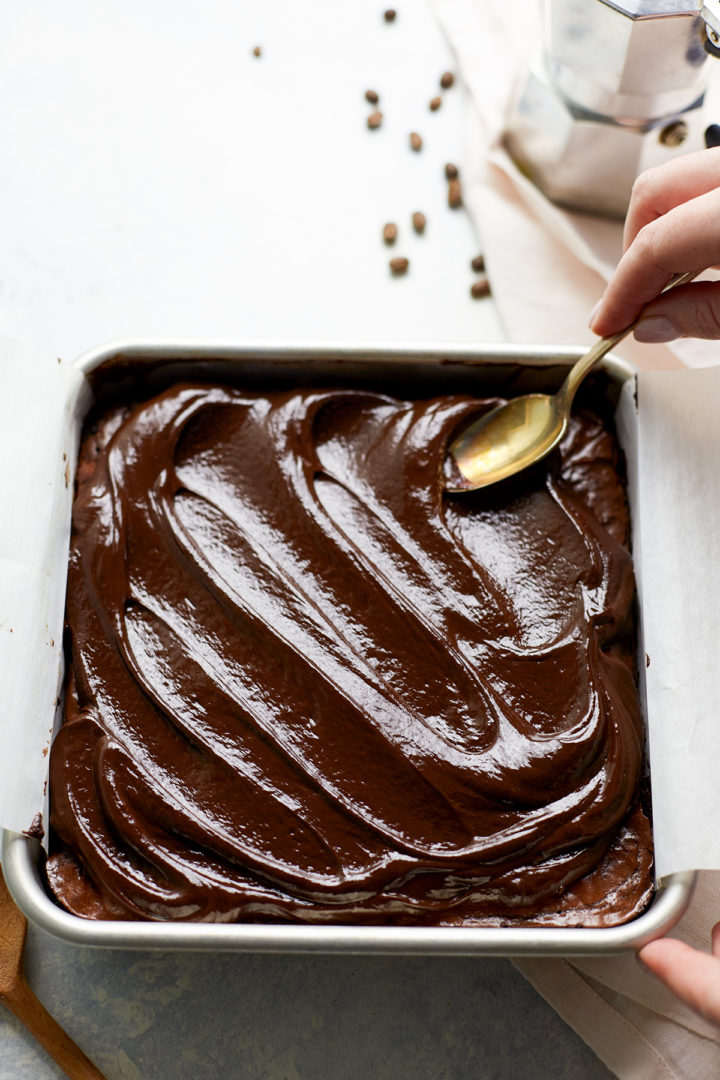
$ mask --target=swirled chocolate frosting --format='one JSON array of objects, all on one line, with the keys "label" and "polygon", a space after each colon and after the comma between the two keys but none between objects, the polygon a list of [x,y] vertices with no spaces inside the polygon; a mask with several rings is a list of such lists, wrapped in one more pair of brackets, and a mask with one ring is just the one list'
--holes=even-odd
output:
[{"label": "swirled chocolate frosting", "polygon": [[633,675],[633,572],[627,546],[627,507],[612,436],[593,415],[576,415],[559,454],[514,481],[471,495],[446,496],[439,481],[445,446],[458,425],[492,404],[455,396],[408,402],[366,390],[300,390],[256,394],[214,385],[180,384],[147,402],[106,411],[85,433],[78,473],[67,599],[70,674],[63,725],[51,750],[51,849],[48,883],[61,904],[84,917],[113,918],[446,924],[613,924],[642,909],[652,888],[649,829],[637,797],[643,759],[642,730]]}]

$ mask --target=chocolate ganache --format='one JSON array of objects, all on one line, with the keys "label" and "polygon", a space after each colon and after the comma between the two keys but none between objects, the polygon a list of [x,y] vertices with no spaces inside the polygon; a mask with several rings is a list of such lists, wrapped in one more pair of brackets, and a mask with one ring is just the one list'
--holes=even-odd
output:
[{"label": "chocolate ganache", "polygon": [[575,415],[559,453],[515,480],[471,495],[448,496],[439,482],[444,448],[459,424],[494,404],[457,396],[407,401],[360,389],[307,389],[259,393],[184,382],[143,403],[108,409],[86,428],[78,470],[67,596],[69,673],[64,722],[52,748],[50,778],[52,845],[47,867],[48,885],[61,904],[82,917],[376,923],[609,925],[631,918],[648,902],[652,883],[649,827],[638,796],[643,767],[643,736],[634,680],[634,588],[625,493],[612,433],[590,412]]}]

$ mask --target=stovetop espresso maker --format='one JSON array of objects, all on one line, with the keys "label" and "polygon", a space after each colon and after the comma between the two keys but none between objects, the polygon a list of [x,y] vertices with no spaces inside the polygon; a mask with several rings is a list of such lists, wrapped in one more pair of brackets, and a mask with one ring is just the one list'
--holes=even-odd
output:
[{"label": "stovetop espresso maker", "polygon": [[685,152],[720,143],[720,128],[710,124],[704,105],[713,62],[708,56],[720,56],[720,0],[542,0],[542,42],[512,106],[505,135],[506,146],[518,165],[553,201],[568,207],[616,217],[624,217],[635,177],[644,170]]}]

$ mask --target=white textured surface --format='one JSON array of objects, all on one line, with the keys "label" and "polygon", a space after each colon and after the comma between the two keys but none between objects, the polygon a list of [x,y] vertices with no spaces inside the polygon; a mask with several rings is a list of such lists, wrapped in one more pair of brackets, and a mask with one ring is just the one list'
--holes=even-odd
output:
[{"label": "white textured surface", "polygon": [[[81,0],[60,8],[48,0],[6,3],[0,45],[0,236],[0,333],[27,340],[69,359],[90,347],[120,336],[250,337],[255,338],[499,340],[492,303],[472,301],[470,260],[478,249],[465,214],[447,209],[443,164],[461,154],[463,90],[448,90],[438,113],[427,109],[442,71],[452,63],[425,0],[413,0],[390,26],[382,20],[382,6],[364,2],[265,0],[104,4]],[[368,86],[380,92],[384,124],[372,133],[366,128]],[[387,263],[391,253],[411,258],[410,274],[390,281]],[[382,224],[397,221],[401,235],[391,251],[380,242]],[[423,210],[428,221],[425,237],[416,237],[409,222],[412,211]],[[411,129],[425,138],[420,154],[408,148]]]}]

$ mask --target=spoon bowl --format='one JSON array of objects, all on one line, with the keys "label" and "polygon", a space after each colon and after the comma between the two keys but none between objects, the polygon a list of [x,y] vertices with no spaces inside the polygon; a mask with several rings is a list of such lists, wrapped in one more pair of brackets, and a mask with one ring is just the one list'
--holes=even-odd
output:
[{"label": "spoon bowl", "polygon": [[[469,492],[512,476],[545,457],[559,442],[566,430],[570,411],[578,387],[595,363],[631,332],[640,317],[622,331],[610,337],[599,339],[572,367],[556,395],[532,394],[512,399],[491,409],[451,441],[445,458],[443,479],[445,490],[452,492]],[[663,292],[693,280],[699,271],[675,275]]]},{"label": "spoon bowl", "polygon": [[450,450],[452,473],[446,477],[445,486],[448,491],[467,491],[498,482],[520,471],[549,453],[562,437],[567,426],[567,415],[556,395],[532,394],[513,399],[492,409],[476,421],[454,441]]}]

